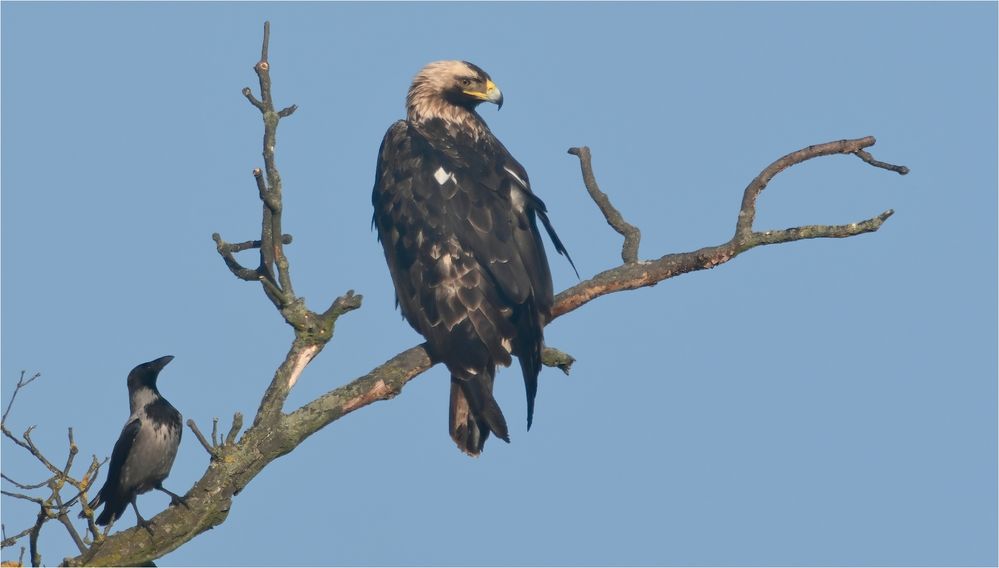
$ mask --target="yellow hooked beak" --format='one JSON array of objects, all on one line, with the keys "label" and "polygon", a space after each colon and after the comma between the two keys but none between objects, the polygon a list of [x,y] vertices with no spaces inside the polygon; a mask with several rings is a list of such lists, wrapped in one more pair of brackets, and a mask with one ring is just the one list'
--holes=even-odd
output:
[{"label": "yellow hooked beak", "polygon": [[485,102],[490,102],[498,105],[498,109],[502,107],[503,101],[503,95],[499,89],[492,80],[487,80],[485,92],[466,90],[463,93]]}]

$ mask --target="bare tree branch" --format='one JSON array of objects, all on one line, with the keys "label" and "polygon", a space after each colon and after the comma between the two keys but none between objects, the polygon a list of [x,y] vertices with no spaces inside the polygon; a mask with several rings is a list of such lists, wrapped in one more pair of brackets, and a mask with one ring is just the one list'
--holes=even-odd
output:
[{"label": "bare tree branch", "polygon": [[5,490],[0,490],[0,494],[10,497],[31,502],[35,503],[39,505],[44,505],[44,500],[40,498],[24,494],[12,492]]},{"label": "bare tree branch", "polygon": [[234,415],[232,424],[230,429],[226,436],[224,443],[226,445],[232,445],[243,425],[243,414],[237,411]]},{"label": "bare tree branch", "polygon": [[[70,474],[79,449],[75,441],[72,427],[67,430],[69,449],[65,465],[60,469],[47,459],[31,438],[31,432],[35,426],[29,427],[20,439],[11,433],[5,422],[2,427],[4,436],[26,450],[52,474],[46,481],[36,484],[27,484],[16,481],[3,473],[2,478],[24,491],[33,491],[46,487],[49,491],[49,497],[43,498],[38,496],[4,490],[0,490],[1,495],[34,503],[40,508],[34,525],[9,538],[6,535],[5,527],[2,548],[12,546],[21,538],[29,536],[30,559],[33,565],[39,565],[41,561],[38,540],[42,527],[48,520],[57,520],[64,527],[81,554],[88,552],[86,544],[72,523],[69,517],[70,509],[91,485],[97,470],[103,462],[98,462],[95,457],[91,466],[80,480],[75,479]],[[41,375],[37,374],[25,381],[23,373],[4,415],[4,421],[9,414],[17,391]],[[68,502],[62,498],[62,491],[67,483],[79,490]]]},{"label": "bare tree branch", "polygon": [[569,148],[568,153],[574,155],[579,158],[584,184],[590,196],[595,202],[610,226],[625,238],[622,248],[622,259],[625,264],[637,262],[641,235],[639,229],[626,221],[620,213],[611,203],[608,196],[600,190],[592,169],[590,149],[586,146]]},{"label": "bare tree branch", "polygon": [[41,565],[41,556],[38,547],[38,540],[41,528],[48,519],[44,505],[43,504],[36,518],[36,522],[31,529],[29,533],[29,552],[32,566],[36,567]]},{"label": "bare tree branch", "polygon": [[[255,171],[256,191],[262,203],[261,239],[232,246],[213,234],[219,254],[230,271],[240,279],[261,282],[263,291],[294,331],[294,341],[263,395],[250,427],[239,437],[243,417],[237,414],[223,445],[207,440],[190,420],[188,424],[212,458],[204,475],[186,494],[188,508],[170,507],[152,519],[155,532],[133,527],[100,540],[84,555],[64,561],[68,564],[131,565],[144,563],[170,552],[201,533],[226,521],[233,499],[268,463],[294,450],[298,444],[333,421],[377,401],[390,399],[399,394],[406,384],[433,365],[423,344],[399,353],[365,375],[332,390],[288,414],[283,410],[287,397],[307,366],[332,338],[337,317],[360,307],[362,298],[351,291],[333,301],[324,313],[312,312],[293,292],[291,270],[282,248],[291,241],[281,230],[282,196],[281,179],[275,164],[276,131],[279,120],[294,113],[295,105],[275,113],[268,62],[269,24],[265,25],[260,61],[254,66],[260,85],[260,100],[247,87],[242,94],[261,112],[264,124],[263,149],[264,169]],[[745,189],[734,236],[728,242],[685,253],[665,255],[655,260],[638,260],[640,230],[627,222],[599,189],[592,171],[590,152],[584,147],[569,151],[579,157],[585,185],[611,226],[626,238],[622,251],[623,264],[604,271],[556,295],[553,320],[605,294],[644,287],[687,272],[715,267],[754,247],[811,238],[841,238],[878,230],[892,211],[849,225],[815,225],[760,232],[752,230],[757,197],[773,177],[788,167],[816,157],[837,154],[853,154],[873,166],[904,174],[908,169],[874,160],[864,149],[875,144],[873,137],[810,146],[782,157],[763,170]],[[554,349],[545,349],[544,363],[567,371],[573,358]],[[255,269],[244,268],[235,259],[236,252],[257,248],[261,264]]]},{"label": "bare tree branch", "polygon": [[25,377],[26,371],[22,371],[18,383],[16,384],[15,389],[11,396],[11,398],[0,420],[0,423],[6,423],[9,412],[17,395],[20,390],[41,376],[40,373],[36,373],[26,380]]},{"label": "bare tree branch", "polygon": [[52,486],[53,493],[52,498],[56,501],[57,509],[56,517],[63,525],[78,548],[79,552],[82,554],[87,552],[87,548],[75,527],[73,526],[68,514],[69,507],[62,502],[57,482],[53,479]]},{"label": "bare tree branch", "polygon": [[47,486],[48,480],[43,481],[36,484],[23,484],[16,481],[4,474],[0,473],[0,478],[11,483],[17,487],[24,490],[31,490],[36,489]]},{"label": "bare tree branch", "polygon": [[568,354],[557,349],[546,347],[542,353],[542,363],[546,366],[558,368],[563,371],[566,375],[570,375],[571,365],[575,362],[575,358]]},{"label": "bare tree branch", "polygon": [[209,442],[201,432],[194,420],[189,418],[186,422],[187,426],[189,427],[196,438],[202,446],[209,454],[213,460],[218,458],[217,444]]},{"label": "bare tree branch", "polygon": [[6,548],[14,544],[23,537],[29,534],[33,529],[33,527],[28,527],[30,528],[25,529],[19,533],[13,536],[4,538],[1,546],[0,544],[0,548]]},{"label": "bare tree branch", "polygon": [[893,171],[901,175],[905,175],[909,173],[909,168],[902,165],[895,165],[875,160],[871,154],[863,150],[859,150],[853,153],[866,162],[872,165],[872,166]]}]

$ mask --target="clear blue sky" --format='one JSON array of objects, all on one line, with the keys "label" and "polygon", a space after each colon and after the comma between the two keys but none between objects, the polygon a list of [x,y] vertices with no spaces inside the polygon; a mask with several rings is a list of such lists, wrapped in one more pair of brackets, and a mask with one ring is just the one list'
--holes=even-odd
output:
[{"label": "clear blue sky", "polygon": [[[411,75],[430,60],[460,57],[486,68],[506,95],[503,110],[482,109],[493,130],[525,167],[584,278],[619,262],[619,241],[584,192],[571,146],[590,145],[598,179],[628,219],[643,229],[643,258],[721,243],[732,235],[742,189],[770,160],[810,144],[874,134],[874,156],[912,168],[905,178],[842,155],[805,164],[780,175],[761,197],[757,229],[854,222],[893,207],[897,213],[878,233],[845,240],[808,241],[754,250],[716,269],[682,276],[650,289],[602,298],[547,328],[548,342],[578,357],[571,377],[544,370],[533,431],[527,433],[520,371],[501,372],[496,394],[512,426],[510,446],[493,440],[478,461],[459,454],[447,435],[448,380],[442,367],[423,375],[398,396],[339,420],[266,469],[234,502],[228,522],[160,560],[161,565],[250,564],[624,564],[995,565],[997,561],[997,44],[995,3],[636,4],[6,3],[2,4],[2,393],[6,402],[22,368],[44,376],[19,397],[9,421],[16,432],[37,423],[35,440],[54,457],[65,456],[65,427],[73,425],[82,456],[108,456],[128,412],[124,377],[134,365],[169,353],[177,357],[160,378],[163,394],[204,429],[238,410],[250,416],[292,336],[257,286],[235,280],[214,252],[213,231],[235,242],[258,234],[260,208],[250,170],[260,165],[260,117],[239,92],[252,85],[264,19],[272,20],[271,58],[277,103],[301,107],[279,130],[278,162],[285,181],[285,227],[296,239],[288,249],[297,290],[317,310],[349,288],[364,294],[364,308],[339,321],[335,340],[303,375],[288,403],[294,408],[420,341],[395,311],[388,272],[369,222],[376,149],[387,126],[401,115]],[[208,457],[188,430],[167,487],[182,493],[205,471]],[[45,475],[21,450],[3,442],[3,472],[34,483]],[[44,561],[51,565],[74,551],[60,526],[43,532]],[[33,508],[3,498],[3,522],[12,533],[33,521]],[[577,282],[567,262],[551,260],[558,290]],[[146,517],[167,506],[165,495],[140,497]]]}]

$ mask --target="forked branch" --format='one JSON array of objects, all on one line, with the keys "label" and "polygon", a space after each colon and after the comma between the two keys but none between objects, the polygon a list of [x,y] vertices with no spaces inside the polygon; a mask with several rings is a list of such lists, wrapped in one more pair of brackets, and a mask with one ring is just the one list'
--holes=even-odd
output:
[{"label": "forked branch", "polygon": [[[294,113],[296,106],[274,111],[268,60],[269,24],[265,25],[260,61],[254,67],[261,87],[259,100],[248,87],[243,92],[248,101],[262,113],[264,124],[264,168],[254,171],[256,193],[262,204],[261,239],[231,245],[215,234],[216,248],[231,273],[244,280],[261,282],[264,292],[295,332],[294,341],[264,394],[251,426],[237,439],[241,424],[236,421],[222,444],[215,425],[211,441],[192,422],[188,423],[211,458],[207,471],[187,494],[188,507],[171,507],[150,520],[160,529],[151,534],[137,527],[109,536],[101,547],[66,562],[121,565],[134,565],[157,558],[226,520],[233,499],[269,462],[294,450],[298,444],[333,421],[377,401],[391,399],[432,364],[422,344],[398,354],[360,378],[332,390],[288,414],[283,408],[289,392],[332,336],[336,318],[361,306],[361,297],[350,292],[334,300],[323,313],[311,312],[293,292],[290,269],[282,247],[292,241],[281,230],[282,196],[281,181],[275,164],[276,130],[279,120]],[[878,230],[892,211],[848,225],[815,225],[754,233],[756,198],[774,176],[787,167],[820,156],[851,153],[873,166],[904,174],[908,169],[875,160],[864,150],[875,144],[873,137],[811,146],[783,157],[762,171],[745,189],[734,237],[722,244],[680,254],[668,254],[654,260],[638,260],[640,232],[617,211],[597,185],[587,147],[569,150],[579,158],[584,184],[610,225],[625,237],[621,265],[602,272],[556,295],[552,320],[606,294],[649,286],[683,273],[715,267],[754,247],[809,238],[841,238]],[[572,357],[548,348],[543,355],[544,364],[568,370]],[[236,252],[258,249],[261,263],[255,268],[244,267],[235,260]]]},{"label": "forked branch", "polygon": [[[29,541],[30,560],[33,566],[40,566],[42,561],[38,543],[42,528],[48,521],[56,520],[63,526],[81,554],[87,554],[91,548],[70,520],[70,509],[80,500],[86,501],[86,494],[93,482],[102,463],[94,457],[82,477],[76,478],[71,473],[79,449],[75,442],[72,428],[68,429],[68,450],[65,466],[59,467],[47,458],[30,436],[34,426],[28,428],[20,438],[8,429],[7,420],[18,392],[40,376],[36,374],[27,379],[23,371],[0,421],[0,430],[3,436],[31,454],[51,475],[45,481],[37,483],[21,483],[4,474],[2,478],[24,493],[9,490],[0,491],[4,496],[34,503],[39,508],[34,524],[11,537],[3,536],[2,548],[10,547],[26,535]],[[99,534],[90,516],[88,526],[90,533],[89,542],[99,542]],[[63,499],[62,492],[67,485],[74,490],[69,499]],[[48,492],[38,493],[42,488]]]},{"label": "forked branch", "polygon": [[[873,136],[855,140],[845,140],[812,146],[787,155],[767,167],[745,190],[735,236],[726,243],[685,253],[665,255],[656,260],[638,261],[637,256],[639,230],[627,222],[599,189],[592,174],[591,155],[587,147],[573,148],[568,151],[579,157],[585,185],[610,225],[625,237],[622,253],[623,264],[600,273],[558,294],[553,309],[553,320],[605,294],[649,286],[681,274],[715,267],[754,247],[812,238],[844,238],[878,230],[893,212],[889,210],[869,219],[845,225],[813,225],[773,231],[753,232],[752,221],[755,216],[755,200],[773,177],[786,168],[816,157],[837,154],[855,154],[874,166],[903,174],[909,172],[906,167],[874,161],[862,150],[875,144]],[[329,392],[289,415],[288,419],[299,430],[312,432],[352,411],[376,401],[389,399],[399,394],[406,383],[432,366],[422,345],[400,353],[367,375]],[[550,353],[546,353],[546,364],[551,365],[553,361]]]}]

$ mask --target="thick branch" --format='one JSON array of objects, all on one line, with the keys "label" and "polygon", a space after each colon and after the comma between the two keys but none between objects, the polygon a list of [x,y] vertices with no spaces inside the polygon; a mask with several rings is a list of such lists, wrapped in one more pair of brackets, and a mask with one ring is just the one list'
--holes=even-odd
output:
[{"label": "thick branch", "polygon": [[[894,213],[890,210],[873,218],[852,224],[831,226],[815,225],[774,231],[752,232],[752,224],[744,235],[740,231],[729,241],[720,245],[680,254],[668,254],[656,260],[629,262],[605,271],[558,294],[552,312],[553,320],[599,297],[610,293],[647,287],[681,274],[715,267],[754,247],[814,238],[842,238],[875,231]],[[368,374],[328,393],[288,415],[288,423],[295,431],[296,439],[305,437],[346,414],[376,401],[389,399],[397,395],[408,382],[430,367],[430,361],[421,345],[399,354]],[[861,148],[873,145],[875,141],[872,136],[857,140],[848,140],[808,147],[788,155],[770,165],[747,187],[738,223],[755,216],[755,198],[775,175],[789,166],[818,156],[842,153],[855,153]],[[621,215],[599,196],[594,197],[612,225],[611,218],[619,219]],[[582,164],[588,163],[590,153],[574,148],[571,153],[579,156]],[[588,189],[597,187],[594,179],[592,184],[587,183]]]}]

